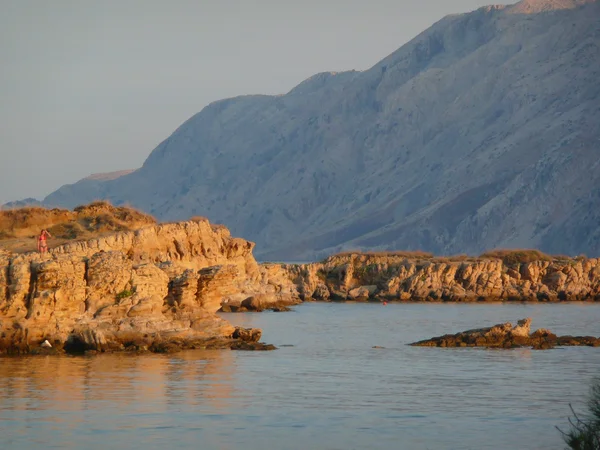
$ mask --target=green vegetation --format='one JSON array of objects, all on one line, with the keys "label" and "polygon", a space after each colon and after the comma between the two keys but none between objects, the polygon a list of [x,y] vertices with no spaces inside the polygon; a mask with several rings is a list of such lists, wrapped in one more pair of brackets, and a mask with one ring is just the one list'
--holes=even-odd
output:
[{"label": "green vegetation", "polygon": [[116,296],[118,300],[126,298],[128,298],[134,295],[134,291],[133,290],[125,289],[117,294],[117,296]]},{"label": "green vegetation", "polygon": [[319,269],[316,274],[317,278],[324,282],[327,280],[327,274],[323,269]]},{"label": "green vegetation", "polygon": [[377,264],[372,263],[365,265],[361,264],[359,265],[355,265],[353,269],[355,277],[357,277],[362,280],[364,280],[368,275],[372,275],[376,273],[377,271]]},{"label": "green vegetation", "polygon": [[570,404],[570,406],[573,417],[569,419],[570,429],[565,432],[557,427],[569,449],[576,450],[600,450],[600,378],[596,378],[593,383],[590,392],[590,396],[587,403],[588,411],[585,415],[577,415]]}]

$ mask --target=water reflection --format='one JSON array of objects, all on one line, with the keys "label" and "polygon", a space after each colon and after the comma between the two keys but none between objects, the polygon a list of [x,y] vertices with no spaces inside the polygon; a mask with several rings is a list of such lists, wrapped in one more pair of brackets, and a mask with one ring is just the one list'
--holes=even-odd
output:
[{"label": "water reflection", "polygon": [[[173,421],[173,417],[183,411],[192,412],[197,418],[204,414],[224,414],[229,407],[228,401],[234,393],[232,378],[235,368],[235,361],[230,351],[196,351],[181,353],[174,356],[150,355],[100,355],[96,357],[36,357],[0,359],[0,423],[8,424],[9,434],[0,425],[0,448],[27,448],[39,444],[46,448],[80,448],[92,436],[113,435],[121,433],[123,447],[133,448],[140,444],[155,446],[161,430],[178,428],[179,424]],[[136,444],[132,446],[132,435],[138,435],[144,429],[144,438],[134,437]],[[192,430],[195,424],[191,423],[185,429]]]},{"label": "water reflection", "polygon": [[162,448],[244,449],[367,448],[455,449],[560,448],[560,437],[553,426],[566,423],[569,402],[582,406],[590,379],[600,372],[600,349],[572,348],[545,351],[489,349],[449,349],[409,347],[405,344],[443,332],[453,332],[533,315],[535,327],[562,328],[564,333],[599,334],[600,306],[491,305],[487,307],[432,304],[378,306],[367,304],[342,305],[312,304],[298,307],[296,312],[230,315],[226,318],[240,325],[264,328],[264,340],[282,346],[275,352],[190,351],[171,355],[100,355],[92,357],[52,357],[0,358],[0,450],[23,450],[31,448],[104,449],[109,442],[111,448]]},{"label": "water reflection", "polygon": [[183,352],[173,356],[151,355],[101,355],[93,357],[41,357],[5,358],[0,360],[0,405],[3,410],[10,409],[14,411],[42,409],[49,406],[58,411],[84,410],[96,403],[109,402],[115,408],[126,408],[139,403],[139,398],[144,398],[146,407],[151,405],[153,413],[169,410],[170,405],[178,404],[201,405],[216,409],[223,408],[233,389],[231,381],[235,365],[230,351],[205,351]]}]

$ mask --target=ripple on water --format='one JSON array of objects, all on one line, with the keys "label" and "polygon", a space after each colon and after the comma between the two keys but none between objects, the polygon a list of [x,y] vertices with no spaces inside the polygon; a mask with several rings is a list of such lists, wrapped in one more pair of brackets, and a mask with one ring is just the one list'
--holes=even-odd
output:
[{"label": "ripple on water", "polygon": [[0,359],[0,449],[57,448],[104,449],[109,441],[113,448],[204,448],[208,449],[317,448],[503,449],[508,448],[562,448],[560,437],[554,426],[566,424],[569,402],[581,407],[591,378],[600,373],[600,349],[575,347],[547,351],[417,348],[405,344],[438,335],[532,316],[534,327],[546,327],[560,334],[600,334],[600,304],[499,304],[477,305],[439,304],[305,304],[288,314],[271,313],[226,315],[234,324],[264,328],[263,340],[281,346],[276,352],[191,351],[173,355],[100,355],[96,357],[38,357]]}]

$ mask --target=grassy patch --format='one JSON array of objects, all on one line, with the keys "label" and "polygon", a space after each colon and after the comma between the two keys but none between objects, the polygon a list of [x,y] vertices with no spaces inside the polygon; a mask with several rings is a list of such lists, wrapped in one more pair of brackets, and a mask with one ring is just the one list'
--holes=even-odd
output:
[{"label": "grassy patch", "polygon": [[323,282],[326,282],[327,278],[327,274],[321,269],[319,269],[316,273],[317,278]]},{"label": "grassy patch", "polygon": [[433,253],[429,252],[421,251],[346,251],[331,255],[330,258],[352,256],[368,256],[391,257],[396,257],[412,259],[429,259],[434,257]]},{"label": "grassy patch", "polygon": [[495,250],[489,251],[481,255],[480,258],[488,258],[501,259],[505,265],[509,265],[522,264],[537,261],[553,261],[552,257],[538,250],[532,249],[499,249]]},{"label": "grassy patch", "polygon": [[128,298],[134,295],[134,291],[133,290],[125,289],[117,294],[116,297],[119,300],[123,299]]},{"label": "grassy patch", "polygon": [[155,224],[156,220],[151,216],[129,207],[116,207],[105,201],[97,201],[87,205],[78,206],[72,211],[64,209],[49,209],[38,207],[29,207],[0,211],[0,247],[13,251],[30,251],[35,249],[36,238],[43,229],[47,229],[52,236],[49,241],[50,247],[66,241],[88,239],[119,231],[135,230],[147,225]]}]

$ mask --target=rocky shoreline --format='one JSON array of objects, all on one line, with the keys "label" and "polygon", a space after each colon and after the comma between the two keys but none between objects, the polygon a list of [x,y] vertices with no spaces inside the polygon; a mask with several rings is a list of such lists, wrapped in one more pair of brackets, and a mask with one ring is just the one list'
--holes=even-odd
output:
[{"label": "rocky shoreline", "polygon": [[199,218],[187,222],[153,225],[83,241],[73,241],[57,247],[46,254],[32,253],[19,254],[0,249],[0,354],[20,354],[45,352],[168,351],[192,348],[273,349],[257,341],[261,331],[238,330],[215,312],[288,311],[290,306],[306,301],[437,301],[460,302],[501,301],[600,301],[600,260],[584,258],[508,262],[498,258],[437,258],[411,254],[373,254],[351,253],[333,256],[320,263],[300,264],[258,264],[252,254],[254,243],[232,236],[224,226],[211,225],[206,219]]},{"label": "rocky shoreline", "polygon": [[581,346],[600,347],[600,338],[591,336],[558,336],[546,329],[540,329],[530,332],[531,318],[526,318],[518,321],[516,327],[508,322],[490,327],[464,331],[456,334],[448,334],[409,344],[413,346],[432,347],[473,347],[506,348],[530,347],[537,350],[549,349],[559,346]]},{"label": "rocky shoreline", "polygon": [[241,331],[216,315],[224,298],[245,298],[264,293],[259,267],[252,255],[253,243],[231,236],[225,227],[211,225],[206,219],[179,223],[151,226],[60,246],[43,255],[37,253],[15,254],[0,250],[0,354],[18,354],[50,352],[165,351],[188,348],[273,349],[259,342],[260,330]]},{"label": "rocky shoreline", "polygon": [[5,355],[58,355],[62,354],[81,355],[94,355],[99,353],[122,352],[137,354],[146,353],[174,353],[184,350],[193,350],[197,349],[208,350],[222,349],[256,351],[267,351],[276,349],[275,345],[259,342],[262,330],[258,329],[236,327],[234,333],[229,337],[196,338],[166,337],[158,335],[137,336],[132,339],[108,339],[101,337],[96,333],[85,332],[72,334],[65,343],[55,341],[55,347],[46,339],[39,345],[18,349],[14,347],[6,347]]},{"label": "rocky shoreline", "polygon": [[570,258],[564,257],[523,262],[507,261],[493,257],[463,258],[443,258],[380,254],[349,253],[344,255],[328,257],[324,262],[298,265],[290,264],[265,264],[267,273],[283,272],[277,278],[280,282],[287,279],[286,290],[301,299],[327,301],[395,301],[488,302],[511,301],[548,302],[573,301],[600,301],[600,258]]}]

